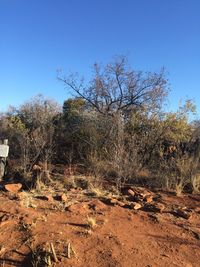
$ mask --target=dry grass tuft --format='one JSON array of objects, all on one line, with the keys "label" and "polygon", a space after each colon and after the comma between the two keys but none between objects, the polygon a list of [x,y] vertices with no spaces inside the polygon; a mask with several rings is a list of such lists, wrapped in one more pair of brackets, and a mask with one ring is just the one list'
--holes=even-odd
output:
[{"label": "dry grass tuft", "polygon": [[101,186],[97,187],[92,184],[90,186],[89,192],[90,190],[91,195],[98,198],[103,197],[108,193],[100,187]]},{"label": "dry grass tuft", "polygon": [[33,198],[31,194],[32,193],[27,192],[23,192],[23,194],[21,194],[20,198],[20,202],[21,206],[26,207],[24,208],[29,208],[29,207],[33,208],[37,208],[37,205],[34,203]]},{"label": "dry grass tuft", "polygon": [[200,191],[200,174],[199,173],[195,175],[191,178],[192,189],[193,187],[193,193],[199,193]]},{"label": "dry grass tuft", "polygon": [[94,217],[87,216],[87,224],[90,229],[94,229],[97,225],[96,220]]},{"label": "dry grass tuft", "polygon": [[51,254],[50,249],[47,250],[43,248],[45,247],[39,246],[35,248],[37,249],[31,250],[31,263],[33,267],[44,267],[53,266],[51,260]]},{"label": "dry grass tuft", "polygon": [[179,196],[182,194],[183,190],[183,185],[180,181],[180,183],[177,183],[175,189],[176,195]]}]

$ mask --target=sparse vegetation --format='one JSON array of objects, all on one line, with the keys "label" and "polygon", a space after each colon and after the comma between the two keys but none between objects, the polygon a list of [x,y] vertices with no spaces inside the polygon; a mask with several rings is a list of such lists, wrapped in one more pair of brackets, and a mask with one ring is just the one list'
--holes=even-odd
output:
[{"label": "sparse vegetation", "polygon": [[[44,191],[46,185],[58,182],[68,189],[73,188],[92,188],[94,195],[102,195],[98,186],[110,188],[114,185],[120,192],[125,184],[137,184],[174,190],[178,193],[185,191],[199,192],[199,185],[200,127],[198,121],[190,122],[189,115],[195,111],[195,105],[189,100],[179,108],[177,112],[167,112],[163,110],[163,104],[167,98],[168,88],[168,82],[163,71],[156,73],[144,73],[131,70],[125,57],[116,57],[112,62],[101,68],[98,64],[94,64],[94,74],[89,83],[85,84],[75,76],[71,75],[67,77],[59,75],[59,80],[71,91],[77,95],[64,101],[62,111],[56,103],[40,95],[17,108],[11,108],[0,117],[0,137],[9,139],[10,149],[6,180],[12,179],[20,181],[29,189],[35,188],[39,191]],[[143,176],[139,174],[144,172],[149,175]]]},{"label": "sparse vegetation", "polygon": [[53,265],[51,258],[52,255],[51,254],[50,247],[47,251],[44,247],[40,246],[38,246],[33,250],[31,250],[31,261],[32,267],[48,267],[53,266],[52,263]]},{"label": "sparse vegetation", "polygon": [[[187,1],[129,0],[72,0],[12,1],[0,0],[0,185],[0,267],[181,267],[200,267],[200,114],[200,106],[199,74],[200,70],[200,0]],[[107,62],[110,51],[124,53],[126,55],[115,55]]]},{"label": "sparse vegetation", "polygon": [[88,216],[87,219],[87,224],[90,229],[94,229],[97,225],[96,220],[94,217]]}]

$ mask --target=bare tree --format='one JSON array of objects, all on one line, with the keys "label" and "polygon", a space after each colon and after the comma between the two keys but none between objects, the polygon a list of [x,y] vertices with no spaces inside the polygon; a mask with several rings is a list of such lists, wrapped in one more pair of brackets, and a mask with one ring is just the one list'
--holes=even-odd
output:
[{"label": "bare tree", "polygon": [[97,110],[100,114],[113,116],[118,113],[127,111],[134,107],[138,107],[159,108],[161,105],[163,100],[167,93],[167,81],[164,76],[164,72],[163,68],[159,73],[152,73],[150,72],[146,73],[139,71],[135,71],[129,68],[127,60],[123,55],[115,58],[114,62],[108,63],[103,69],[98,63],[94,64],[94,75],[89,83],[85,84],[83,79],[78,79],[77,75],[70,75],[67,77],[63,77],[59,76],[58,79],[63,82],[65,86],[87,101],[87,103]]},{"label": "bare tree", "polygon": [[[109,123],[108,131],[105,136],[103,143],[102,151],[108,151],[107,155],[112,155],[111,159],[113,167],[119,175],[119,178],[122,178],[124,172],[122,168],[124,169],[124,159],[127,154],[127,147],[125,147],[125,128],[126,122],[132,112],[136,110],[144,110],[149,113],[155,112],[160,109],[168,91],[167,85],[167,81],[164,76],[164,70],[162,70],[158,73],[144,72],[132,70],[128,65],[127,59],[123,56],[119,56],[114,59],[114,61],[102,67],[98,64],[94,64],[94,74],[89,82],[85,84],[84,79],[79,79],[78,75],[70,75],[66,77],[60,76],[57,78],[64,83],[65,87],[78,96],[85,100],[88,106],[88,110],[94,110],[104,118],[105,122]],[[105,144],[109,142],[109,152]],[[130,165],[130,161],[126,163]]]},{"label": "bare tree", "polygon": [[24,170],[28,172],[33,168],[34,164],[37,164],[40,160],[43,164],[44,171],[47,177],[48,175],[48,162],[49,164],[53,155],[54,146],[54,142],[53,138],[54,132],[53,118],[59,113],[60,109],[59,105],[55,102],[51,100],[47,99],[40,95],[39,95],[29,101],[21,106],[18,112],[18,115],[26,128],[26,135],[24,139],[25,140],[22,146],[22,150],[24,166]]}]

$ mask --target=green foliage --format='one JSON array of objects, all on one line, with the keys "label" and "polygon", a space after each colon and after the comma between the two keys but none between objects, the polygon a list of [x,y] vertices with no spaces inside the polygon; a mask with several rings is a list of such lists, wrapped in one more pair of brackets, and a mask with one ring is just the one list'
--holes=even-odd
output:
[{"label": "green foliage", "polygon": [[21,118],[17,115],[13,115],[12,117],[12,115],[6,119],[8,119],[8,126],[10,129],[22,134],[26,132],[26,127],[24,123],[22,122]]},{"label": "green foliage", "polygon": [[166,141],[166,142],[174,144],[178,144],[181,142],[185,142],[189,141],[192,135],[192,131],[191,126],[188,122],[188,120],[186,116],[179,117],[179,113],[168,113],[167,115],[166,113],[164,120],[162,121],[163,133],[163,137]]},{"label": "green foliage", "polygon": [[84,100],[81,98],[76,98],[74,99],[70,98],[65,101],[64,100],[63,109],[63,114],[64,116],[68,116],[68,117],[77,115],[84,109],[86,105],[85,100]]}]

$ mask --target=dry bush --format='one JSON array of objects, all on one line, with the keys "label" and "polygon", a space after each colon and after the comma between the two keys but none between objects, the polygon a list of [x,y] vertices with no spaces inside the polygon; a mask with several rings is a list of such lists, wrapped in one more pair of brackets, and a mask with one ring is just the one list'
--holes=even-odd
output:
[{"label": "dry bush", "polygon": [[125,148],[124,142],[118,143],[117,139],[116,141],[109,146],[113,149],[105,149],[104,156],[103,158],[95,154],[94,154],[88,158],[91,173],[93,173],[95,180],[94,182],[98,183],[102,180],[106,180],[110,182],[115,184],[119,190],[123,187],[125,183],[129,181],[134,182],[141,168],[141,165],[137,149],[130,144],[130,146],[126,145]]},{"label": "dry bush", "polygon": [[162,166],[162,172],[160,176],[160,181],[162,186],[168,190],[173,189],[174,189],[177,195],[181,195],[184,191],[191,192],[199,192],[200,187],[199,162],[199,158],[193,155],[185,154],[187,155],[176,156],[178,157],[173,157],[169,160],[165,161]]},{"label": "dry bush", "polygon": [[108,192],[104,189],[102,185],[98,183],[98,185],[95,181],[95,183],[90,183],[89,189],[88,192],[89,190],[89,195],[97,198],[101,198],[107,195]]},{"label": "dry bush", "polygon": [[31,263],[33,267],[45,267],[52,266],[51,253],[50,249],[43,248],[45,247],[43,246],[37,246],[33,251],[32,249],[31,258]]}]

